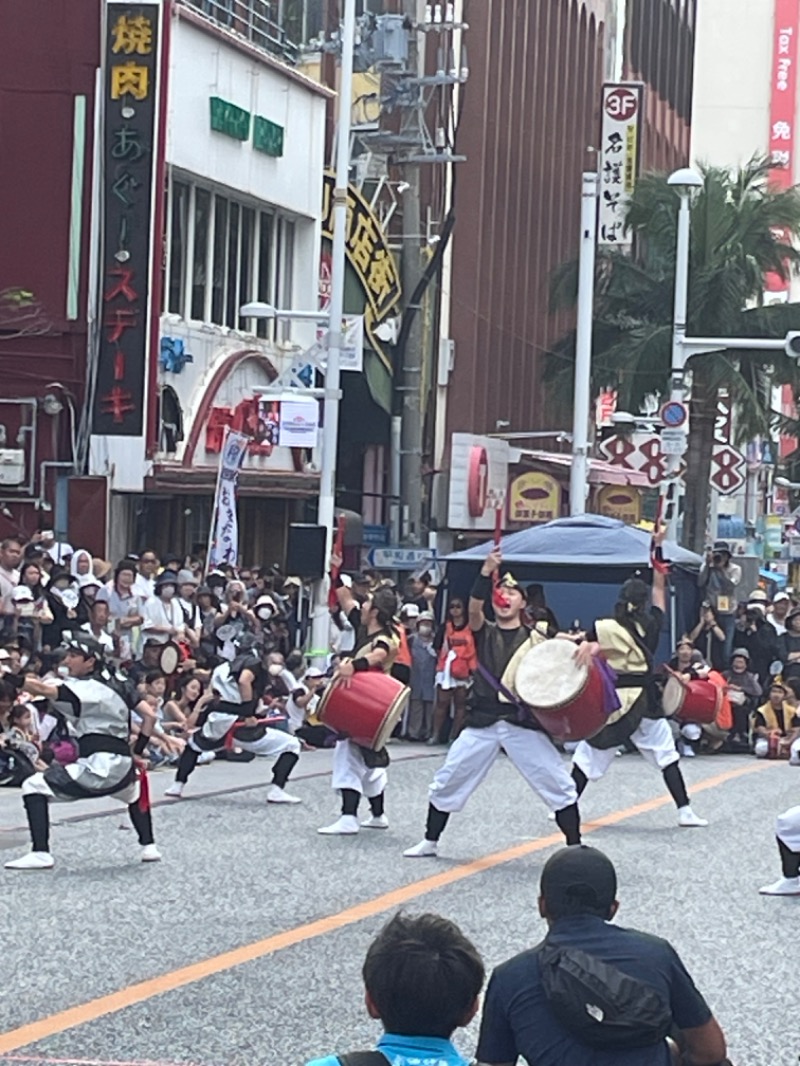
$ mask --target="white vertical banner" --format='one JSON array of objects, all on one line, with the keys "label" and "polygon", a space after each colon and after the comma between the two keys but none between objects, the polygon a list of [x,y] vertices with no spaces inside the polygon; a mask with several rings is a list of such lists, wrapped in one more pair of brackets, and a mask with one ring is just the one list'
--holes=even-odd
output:
[{"label": "white vertical banner", "polygon": [[221,565],[236,565],[238,557],[238,524],[236,504],[236,493],[238,474],[246,454],[250,439],[247,435],[226,429],[221,453],[212,521],[210,544],[207,563],[207,571]]},{"label": "white vertical banner", "polygon": [[633,234],[625,229],[624,222],[628,199],[633,192],[639,172],[641,129],[644,98],[644,85],[636,82],[604,84],[602,90],[600,174],[598,228],[598,245],[617,248],[626,253],[632,252]]}]

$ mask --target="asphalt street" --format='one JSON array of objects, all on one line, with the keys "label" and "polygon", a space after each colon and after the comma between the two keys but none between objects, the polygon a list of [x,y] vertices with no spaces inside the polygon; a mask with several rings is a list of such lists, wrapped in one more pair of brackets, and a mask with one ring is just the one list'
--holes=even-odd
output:
[{"label": "asphalt street", "polygon": [[[123,808],[108,802],[53,807],[55,871],[34,873],[0,871],[3,991],[0,1001],[0,1064],[112,1066],[298,1066],[322,1054],[371,1046],[379,1030],[363,1011],[360,966],[370,938],[397,908],[438,911],[457,921],[478,946],[490,967],[540,939],[544,929],[534,907],[540,868],[559,841],[541,803],[502,757],[464,812],[451,819],[437,859],[404,860],[402,849],[422,836],[429,778],[444,752],[418,746],[394,745],[387,805],[391,828],[347,838],[320,838],[315,828],[332,820],[338,808],[327,775],[329,753],[304,754],[291,787],[305,802],[295,807],[266,806],[269,761],[199,767],[182,802],[158,801],[173,775],[152,774],[156,836],[165,861],[143,866]],[[606,851],[618,867],[621,907],[618,922],[670,938],[722,1023],[735,1066],[789,1066],[800,1054],[796,993],[800,899],[761,898],[756,888],[779,873],[773,834],[775,814],[797,801],[800,770],[727,755],[683,761],[696,811],[712,820],[709,829],[679,829],[662,782],[636,755],[617,759],[605,781],[590,786],[582,804],[588,841]],[[0,860],[27,847],[20,794],[4,789],[0,798]],[[457,1038],[466,1053],[475,1051],[476,1024]]]}]

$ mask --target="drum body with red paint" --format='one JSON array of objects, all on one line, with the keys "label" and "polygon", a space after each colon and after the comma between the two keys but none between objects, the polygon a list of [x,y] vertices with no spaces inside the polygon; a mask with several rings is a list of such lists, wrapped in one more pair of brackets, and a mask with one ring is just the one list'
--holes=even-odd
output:
[{"label": "drum body with red paint", "polygon": [[515,684],[517,694],[529,707],[542,728],[555,739],[576,741],[589,738],[599,732],[607,722],[605,707],[603,679],[596,665],[580,666],[576,663],[577,646],[565,639],[552,639],[535,646],[528,651],[517,669]]},{"label": "drum body with red paint", "polygon": [[356,673],[349,679],[336,679],[326,689],[315,712],[320,721],[329,728],[363,746],[377,751],[384,747],[407,704],[410,694],[408,687],[382,671],[365,671]]},{"label": "drum body with red paint", "polygon": [[710,724],[714,722],[721,706],[723,694],[719,687],[706,680],[693,680],[687,681],[672,675],[666,682],[662,699],[662,703],[665,714],[685,723]]}]

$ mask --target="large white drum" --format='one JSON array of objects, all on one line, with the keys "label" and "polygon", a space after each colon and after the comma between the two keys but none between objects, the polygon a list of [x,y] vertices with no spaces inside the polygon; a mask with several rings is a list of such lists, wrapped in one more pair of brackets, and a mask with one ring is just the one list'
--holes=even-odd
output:
[{"label": "large white drum", "polygon": [[515,678],[516,693],[529,706],[536,719],[549,734],[558,739],[569,740],[585,739],[594,735],[607,723],[607,713],[605,707],[603,678],[597,665],[579,666],[576,662],[577,646],[568,640],[555,638],[532,647],[524,656],[518,667]]}]

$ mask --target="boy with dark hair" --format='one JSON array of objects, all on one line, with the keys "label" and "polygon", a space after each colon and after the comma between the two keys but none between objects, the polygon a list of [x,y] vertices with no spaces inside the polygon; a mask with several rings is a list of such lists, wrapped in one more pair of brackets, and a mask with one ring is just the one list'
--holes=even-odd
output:
[{"label": "boy with dark hair", "polygon": [[384,927],[369,947],[362,971],[365,987],[365,1003],[369,1015],[383,1024],[384,1032],[375,1051],[314,1060],[308,1066],[396,1066],[412,1062],[418,1066],[467,1066],[467,1062],[454,1047],[450,1038],[455,1029],[468,1025],[478,1010],[478,998],[485,976],[484,965],[475,947],[453,922],[434,914],[425,914],[413,917],[398,912]]}]

